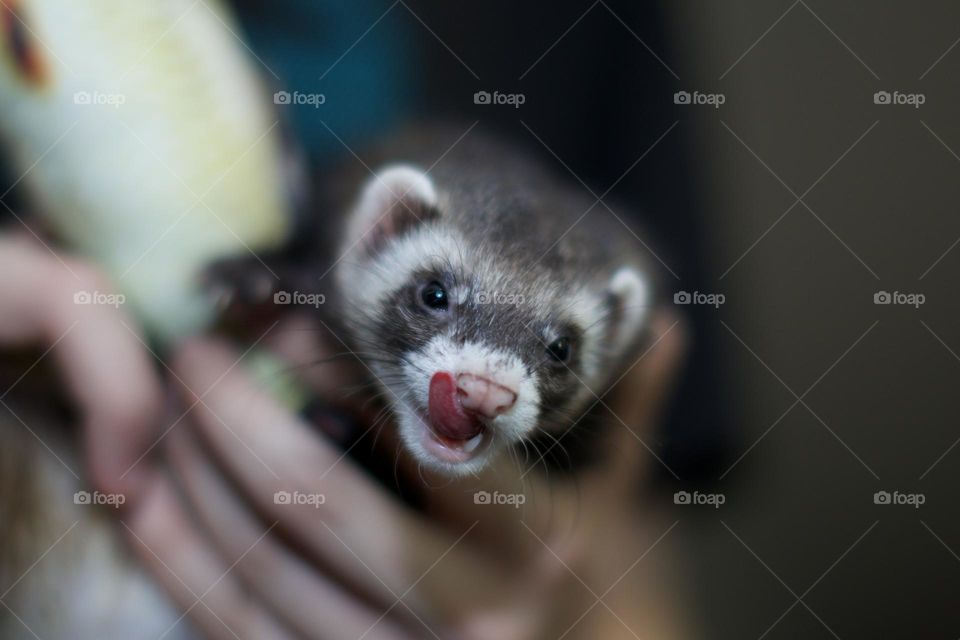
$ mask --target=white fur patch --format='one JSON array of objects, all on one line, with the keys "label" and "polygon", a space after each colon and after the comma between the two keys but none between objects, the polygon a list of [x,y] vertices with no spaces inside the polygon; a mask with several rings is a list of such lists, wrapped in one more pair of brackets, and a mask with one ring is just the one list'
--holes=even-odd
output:
[{"label": "white fur patch", "polygon": [[429,264],[469,264],[469,253],[465,253],[465,244],[454,234],[442,228],[424,226],[388,244],[376,257],[360,256],[358,250],[348,252],[338,269],[338,280],[345,295],[356,296],[355,303],[367,306],[377,305],[386,297],[411,281],[411,274]]},{"label": "white fur patch", "polygon": [[648,285],[644,277],[633,267],[622,267],[612,276],[610,284],[610,291],[620,299],[623,311],[621,326],[616,329],[616,347],[618,351],[625,347],[628,343],[636,337],[637,333],[647,318],[650,303],[649,298],[650,294]]}]

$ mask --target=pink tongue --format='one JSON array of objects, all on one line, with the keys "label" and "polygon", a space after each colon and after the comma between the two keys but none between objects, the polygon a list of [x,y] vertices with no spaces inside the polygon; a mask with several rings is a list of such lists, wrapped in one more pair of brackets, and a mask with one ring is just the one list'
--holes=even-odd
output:
[{"label": "pink tongue", "polygon": [[456,382],[451,374],[447,372],[436,372],[430,382],[428,407],[430,424],[435,434],[453,440],[468,440],[482,431],[482,424],[476,419],[465,412],[459,402]]}]

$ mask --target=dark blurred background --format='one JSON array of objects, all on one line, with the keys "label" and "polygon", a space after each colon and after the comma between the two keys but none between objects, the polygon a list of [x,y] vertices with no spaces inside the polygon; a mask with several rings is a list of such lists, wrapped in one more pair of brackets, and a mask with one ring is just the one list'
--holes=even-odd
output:
[{"label": "dark blurred background", "polygon": [[[704,638],[957,637],[960,633],[960,521],[954,508],[960,462],[957,422],[960,338],[956,297],[960,128],[957,122],[960,4],[937,2],[831,3],[820,0],[720,3],[684,2],[408,2],[356,3],[366,14],[335,34],[300,30],[303,39],[331,43],[322,78],[313,62],[289,65],[264,57],[288,86],[327,93],[327,109],[294,118],[315,142],[314,161],[321,166],[406,119],[453,119],[503,131],[601,194],[615,211],[640,211],[647,240],[668,271],[667,290],[724,294],[722,306],[686,305],[694,346],[675,405],[655,444],[664,455],[663,500],[679,520],[685,564]],[[722,507],[672,504],[674,490],[723,494]],[[473,104],[476,91],[523,94],[522,106]],[[880,291],[924,294],[921,306],[873,303]],[[291,27],[278,16],[276,25],[250,20],[251,35]],[[875,492],[882,492],[922,505],[875,503]],[[332,108],[341,98],[356,106],[352,114]],[[676,104],[676,91],[690,92],[692,104]],[[590,215],[610,215],[600,206]]]}]

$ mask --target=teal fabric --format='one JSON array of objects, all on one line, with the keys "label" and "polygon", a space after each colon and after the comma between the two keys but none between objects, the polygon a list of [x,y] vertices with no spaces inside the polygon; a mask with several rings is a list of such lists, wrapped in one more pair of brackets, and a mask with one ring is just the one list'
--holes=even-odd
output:
[{"label": "teal fabric", "polygon": [[412,102],[417,78],[408,75],[414,67],[413,18],[398,4],[384,15],[392,4],[378,0],[238,0],[234,4],[250,47],[263,62],[265,79],[277,90],[304,95],[324,94],[324,104],[288,104],[279,109],[291,137],[304,148],[313,165],[323,165],[330,157],[339,156],[346,150],[324,124],[348,145],[354,147],[381,135],[407,113]]}]

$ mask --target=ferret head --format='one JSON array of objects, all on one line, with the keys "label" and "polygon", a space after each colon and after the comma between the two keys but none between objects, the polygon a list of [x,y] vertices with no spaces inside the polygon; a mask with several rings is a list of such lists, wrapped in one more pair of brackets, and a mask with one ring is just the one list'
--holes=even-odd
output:
[{"label": "ferret head", "polygon": [[[647,305],[646,281],[634,267],[601,265],[588,268],[555,251],[546,257],[520,247],[541,245],[491,229],[499,220],[444,189],[418,168],[404,165],[385,168],[368,182],[349,218],[337,278],[357,353],[384,388],[399,427],[401,439],[411,454],[423,465],[455,476],[479,471],[496,455],[542,429],[558,435],[568,429],[609,384],[620,357],[637,336]],[[539,244],[554,243],[565,230],[562,226]]]}]

